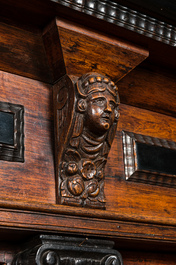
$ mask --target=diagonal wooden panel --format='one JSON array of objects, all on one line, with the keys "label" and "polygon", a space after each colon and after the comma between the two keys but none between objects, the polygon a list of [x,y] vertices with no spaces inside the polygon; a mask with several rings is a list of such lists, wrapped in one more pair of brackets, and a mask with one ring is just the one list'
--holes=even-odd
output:
[{"label": "diagonal wooden panel", "polygon": [[55,19],[43,30],[43,32],[42,37],[48,62],[51,72],[52,77],[51,82],[55,83],[56,81],[64,75],[66,74],[66,72],[62,50],[60,42],[57,28]]},{"label": "diagonal wooden panel", "polygon": [[67,74],[72,74],[80,76],[85,73],[89,72],[94,71],[104,74],[108,76],[115,82],[122,78],[138,65],[144,60],[148,57],[148,51],[144,49],[130,44],[122,41],[118,39],[103,35],[96,32],[74,24],[61,20],[57,20],[57,24],[58,28],[63,55],[67,72]]}]

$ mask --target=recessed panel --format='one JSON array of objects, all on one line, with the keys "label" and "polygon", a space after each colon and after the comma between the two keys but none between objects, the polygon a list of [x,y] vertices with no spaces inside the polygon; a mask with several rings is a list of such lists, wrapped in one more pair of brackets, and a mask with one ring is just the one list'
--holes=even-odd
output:
[{"label": "recessed panel", "polygon": [[176,150],[171,149],[158,146],[141,143],[136,141],[136,147],[137,161],[138,169],[140,170],[144,170],[154,172],[159,172],[157,173],[176,175]]},{"label": "recessed panel", "polygon": [[14,115],[11,113],[4,112],[0,111],[0,143],[9,145],[13,145],[14,143]]},{"label": "recessed panel", "polygon": [[20,105],[10,103],[6,102],[0,102],[0,160],[3,160],[15,162],[24,162],[24,111],[24,107]]},{"label": "recessed panel", "polygon": [[124,156],[125,178],[126,180],[131,181],[149,184],[163,186],[165,187],[176,188],[176,143],[165,139],[161,139],[129,132],[123,132],[123,150]]}]

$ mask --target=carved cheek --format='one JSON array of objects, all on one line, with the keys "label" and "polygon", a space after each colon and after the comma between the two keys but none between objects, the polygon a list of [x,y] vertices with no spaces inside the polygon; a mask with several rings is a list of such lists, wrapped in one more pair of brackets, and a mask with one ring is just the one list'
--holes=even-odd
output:
[{"label": "carved cheek", "polygon": [[97,116],[100,112],[100,110],[98,106],[94,106],[92,109],[92,114],[93,116]]},{"label": "carved cheek", "polygon": [[111,122],[113,123],[115,119],[115,111],[113,110],[111,114]]},{"label": "carved cheek", "polygon": [[103,105],[99,106],[97,106],[97,112],[99,115],[100,117],[105,111],[105,106]]},{"label": "carved cheek", "polygon": [[90,115],[93,119],[97,119],[100,115],[101,117],[101,115],[103,112],[102,108],[99,106],[95,105],[91,105],[89,109],[88,110],[90,114]]}]

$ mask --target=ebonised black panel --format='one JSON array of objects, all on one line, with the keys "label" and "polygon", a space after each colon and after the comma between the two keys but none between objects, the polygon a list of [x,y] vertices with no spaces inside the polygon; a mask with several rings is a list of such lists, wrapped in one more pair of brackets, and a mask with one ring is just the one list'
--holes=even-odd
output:
[{"label": "ebonised black panel", "polygon": [[136,154],[138,169],[140,170],[144,170],[148,171],[161,173],[166,174],[176,175],[176,150],[171,149],[158,146],[141,143],[136,141]]},{"label": "ebonised black panel", "polygon": [[165,139],[160,139],[148,136],[141,135],[130,132],[122,132],[123,142],[124,161],[125,173],[125,180],[132,181],[161,186],[173,188],[176,188],[176,143]]},{"label": "ebonised black panel", "polygon": [[11,113],[4,112],[0,111],[0,143],[3,144],[13,145],[14,143],[14,115]]},{"label": "ebonised black panel", "polygon": [[6,102],[0,102],[0,160],[3,160],[17,162],[24,162],[24,107],[20,105],[10,103]]}]

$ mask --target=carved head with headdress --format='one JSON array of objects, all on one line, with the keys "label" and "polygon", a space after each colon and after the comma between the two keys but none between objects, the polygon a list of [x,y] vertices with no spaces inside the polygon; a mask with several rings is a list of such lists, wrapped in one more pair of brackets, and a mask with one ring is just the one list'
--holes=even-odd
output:
[{"label": "carved head with headdress", "polygon": [[118,90],[114,83],[109,78],[97,73],[89,73],[82,76],[76,83],[78,95],[77,108],[80,113],[84,114],[84,127],[89,131],[95,135],[99,136],[104,134],[111,127],[114,122],[116,122],[119,116],[118,110],[119,100]]},{"label": "carved head with headdress", "polygon": [[104,189],[104,169],[109,151],[116,132],[117,122],[119,115],[118,111],[119,101],[119,97],[117,88],[113,82],[109,78],[97,73],[88,73],[77,79],[73,79],[74,89],[74,95],[73,112],[68,113],[72,116],[70,130],[66,147],[64,151],[63,160],[60,165],[61,187],[61,198],[65,204],[83,205],[92,206],[104,209],[105,204]]}]

